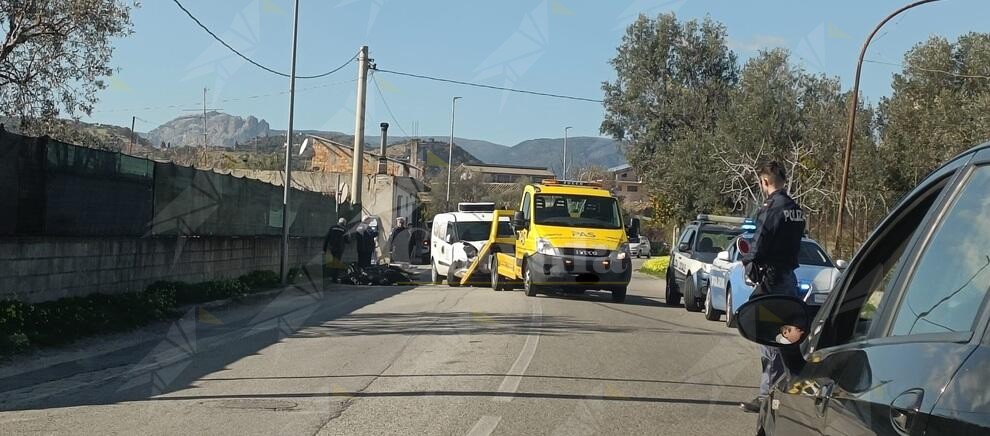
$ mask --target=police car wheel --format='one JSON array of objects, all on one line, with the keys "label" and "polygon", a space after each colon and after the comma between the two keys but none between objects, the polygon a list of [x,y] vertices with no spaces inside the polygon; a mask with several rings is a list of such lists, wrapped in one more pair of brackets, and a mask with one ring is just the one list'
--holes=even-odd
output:
[{"label": "police car wheel", "polygon": [[703,309],[698,303],[699,297],[697,296],[697,292],[693,277],[688,276],[685,282],[684,292],[683,295],[685,309],[690,312],[699,312]]},{"label": "police car wheel", "polygon": [[681,296],[678,291],[672,275],[669,271],[666,278],[665,297],[665,303],[669,306],[676,306],[680,304]]},{"label": "police car wheel", "polygon": [[712,293],[710,288],[705,299],[705,303],[704,307],[705,315],[706,320],[711,321],[718,321],[721,317],[721,311],[716,310],[712,306]]},{"label": "police car wheel", "polygon": [[731,287],[727,287],[726,291],[727,295],[726,304],[726,326],[732,328],[736,327],[736,320],[734,314],[732,303],[732,296]]}]

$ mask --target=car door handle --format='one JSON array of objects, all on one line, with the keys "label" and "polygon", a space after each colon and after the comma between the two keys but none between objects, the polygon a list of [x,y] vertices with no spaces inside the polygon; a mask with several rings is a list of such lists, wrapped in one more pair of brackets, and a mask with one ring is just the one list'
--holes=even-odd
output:
[{"label": "car door handle", "polygon": [[814,401],[816,408],[818,415],[823,417],[828,407],[828,403],[832,397],[834,386],[834,382],[827,382],[820,385]]},{"label": "car door handle", "polygon": [[924,394],[924,389],[916,388],[904,392],[897,396],[890,404],[890,418],[892,426],[900,435],[910,435],[914,422],[918,421],[915,418],[919,413]]}]

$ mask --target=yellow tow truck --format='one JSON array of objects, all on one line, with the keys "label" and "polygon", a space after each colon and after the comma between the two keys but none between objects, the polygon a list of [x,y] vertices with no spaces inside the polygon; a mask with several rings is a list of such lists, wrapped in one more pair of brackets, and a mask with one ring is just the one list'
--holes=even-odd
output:
[{"label": "yellow tow truck", "polygon": [[[483,262],[490,262],[491,285],[496,291],[509,290],[521,285],[529,297],[550,291],[581,292],[588,290],[610,290],[613,302],[624,302],[632,270],[628,239],[617,199],[599,183],[549,179],[525,187],[518,210],[496,210],[493,214],[493,223],[489,239],[470,266],[461,282],[466,283],[471,274]],[[500,235],[497,230],[499,219],[512,216],[513,236]]]}]

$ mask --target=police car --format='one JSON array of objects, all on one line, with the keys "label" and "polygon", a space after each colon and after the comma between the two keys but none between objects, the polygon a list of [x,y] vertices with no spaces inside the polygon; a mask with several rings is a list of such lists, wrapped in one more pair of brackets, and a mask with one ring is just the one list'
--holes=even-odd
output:
[{"label": "police car", "polygon": [[[726,250],[718,253],[713,263],[709,276],[709,288],[704,301],[704,310],[707,320],[718,321],[722,314],[726,314],[726,324],[733,328],[735,324],[735,314],[741,305],[748,301],[754,287],[746,278],[745,268],[741,260],[742,256],[748,252],[756,227],[753,221],[747,219],[741,227],[744,232],[733,241]],[[798,281],[797,295],[810,306],[820,306],[827,298],[828,294],[840,276],[840,272],[846,265],[845,260],[833,261],[819,243],[813,239],[804,236],[801,242],[798,258],[799,267],[794,271]]]},{"label": "police car", "polygon": [[700,312],[707,293],[709,276],[712,264],[719,252],[724,251],[742,231],[740,225],[744,222],[744,218],[701,214],[693,221],[687,224],[671,254],[666,279],[665,300],[668,305],[678,305],[683,297],[685,309],[692,312]]}]

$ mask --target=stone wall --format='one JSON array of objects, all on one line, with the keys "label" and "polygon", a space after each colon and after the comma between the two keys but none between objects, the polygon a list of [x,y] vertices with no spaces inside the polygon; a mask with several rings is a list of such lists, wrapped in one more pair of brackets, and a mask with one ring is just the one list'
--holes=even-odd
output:
[{"label": "stone wall", "polygon": [[[95,293],[119,293],[143,290],[147,285],[159,280],[173,280],[191,283],[224,278],[234,278],[255,270],[279,271],[280,237],[265,237],[93,238],[24,237],[0,239],[0,299],[16,299],[32,303]],[[291,238],[289,268],[321,261],[323,239],[319,238]]]}]

